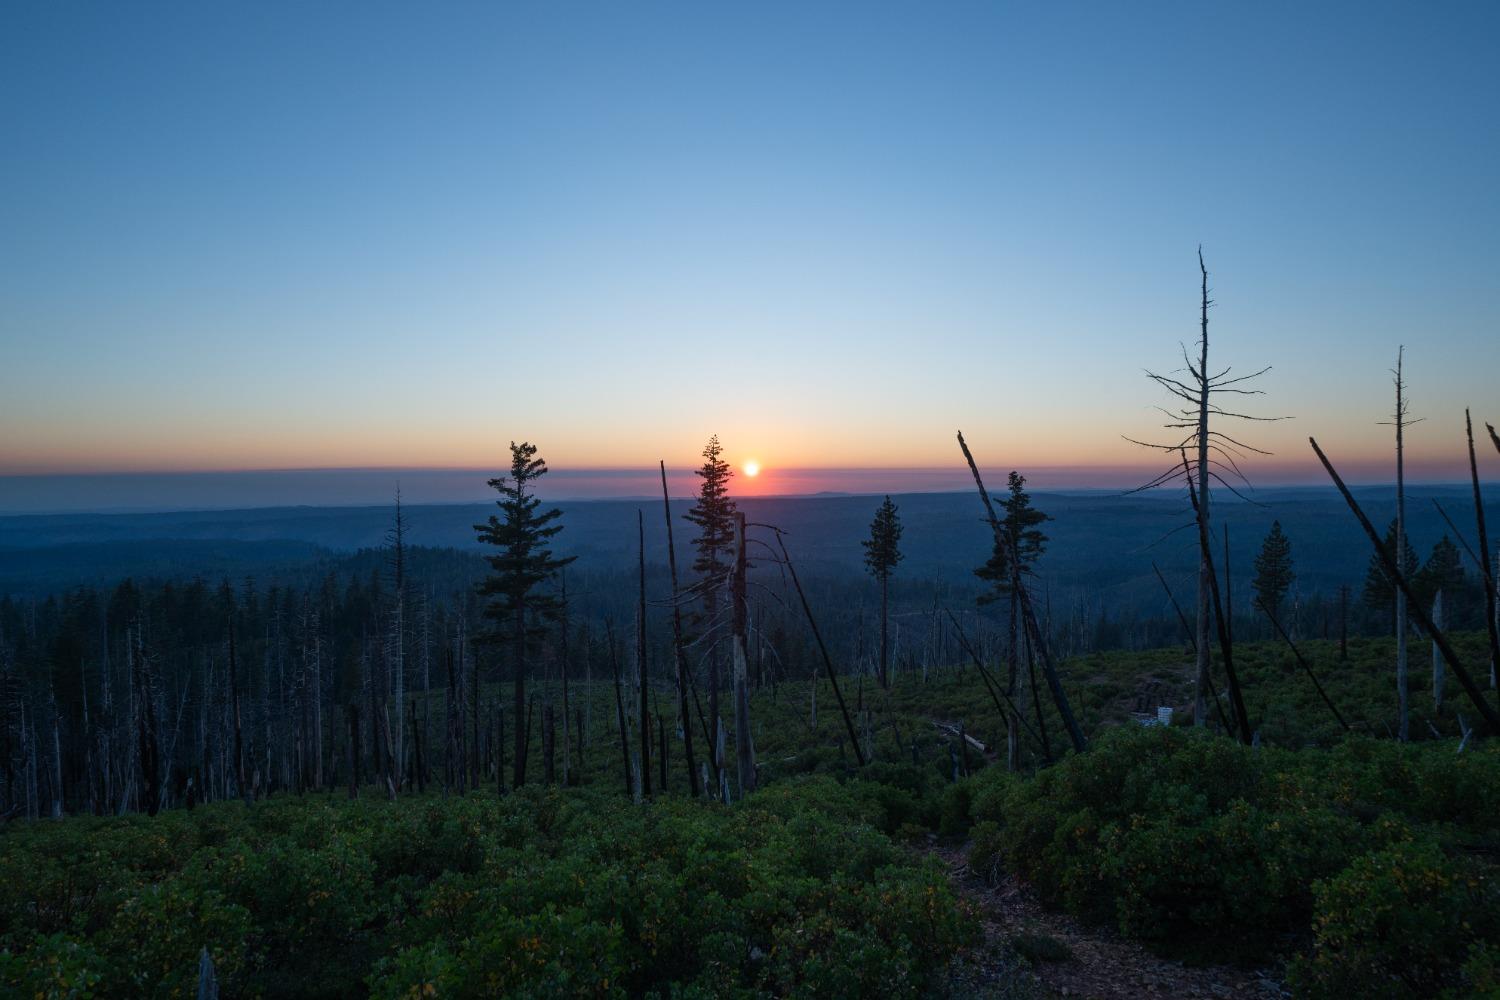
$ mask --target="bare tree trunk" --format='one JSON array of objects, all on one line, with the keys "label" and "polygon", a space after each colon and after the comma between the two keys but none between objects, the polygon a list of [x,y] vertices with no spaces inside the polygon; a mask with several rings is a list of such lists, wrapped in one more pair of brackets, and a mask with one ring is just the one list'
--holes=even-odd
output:
[{"label": "bare tree trunk", "polygon": [[[1208,358],[1208,277],[1200,246],[1198,254],[1201,278],[1201,315],[1200,362],[1198,371],[1199,397],[1197,440],[1198,495],[1196,499],[1197,517],[1201,534],[1207,536],[1209,516],[1209,426],[1210,396]],[[1195,647],[1196,661],[1194,724],[1203,727],[1207,721],[1207,691],[1210,685],[1210,587],[1213,582],[1209,562],[1209,554],[1206,549],[1200,552],[1197,604],[1197,615]]]},{"label": "bare tree trunk", "polygon": [[151,673],[144,652],[140,623],[137,624],[134,664],[136,672],[135,693],[139,723],[139,755],[143,786],[143,804],[149,816],[156,816],[161,803],[161,772],[159,754],[160,746]]},{"label": "bare tree trunk", "polygon": [[[1254,740],[1234,665],[1232,640],[1221,601],[1217,578],[1213,564],[1211,540],[1208,533],[1207,521],[1199,510],[1194,509],[1199,530],[1200,554],[1207,569],[1210,588],[1210,599],[1216,622],[1231,708],[1233,714],[1238,737],[1243,744],[1251,745]],[[1188,475],[1189,494],[1196,508],[1198,501],[1192,490],[1193,482],[1190,469]],[[1184,467],[1188,461],[1184,454]],[[1212,681],[1207,678],[1209,687]]]},{"label": "bare tree trunk", "polygon": [[445,779],[445,791],[454,790],[459,794],[463,794],[464,770],[461,742],[458,699],[460,690],[455,671],[452,647],[445,649],[445,659],[447,674],[447,688],[445,694],[446,741],[444,775]]},{"label": "bare tree trunk", "polygon": [[51,817],[60,820],[64,814],[64,798],[62,757],[59,714],[54,690],[51,696],[52,720],[52,746],[51,801]]},{"label": "bare tree trunk", "polygon": [[555,783],[555,720],[554,707],[549,700],[544,706],[542,728],[544,783],[550,785]]},{"label": "bare tree trunk", "polygon": [[569,664],[569,626],[566,577],[564,572],[562,579],[562,616],[559,624],[561,633],[561,653],[560,664],[562,732],[562,782],[565,787],[570,785],[570,755],[571,751],[568,668]]},{"label": "bare tree trunk", "polygon": [[673,637],[676,668],[676,682],[678,697],[678,712],[683,735],[685,760],[691,797],[698,798],[700,790],[693,746],[688,702],[687,681],[688,668],[682,631],[680,597],[673,537],[673,528],[664,462],[660,464],[672,591]]},{"label": "bare tree trunk", "polygon": [[348,795],[350,799],[357,798],[360,781],[360,738],[359,711],[357,702],[351,702],[346,709],[349,736],[347,757],[349,777]]},{"label": "bare tree trunk", "polygon": [[[477,790],[482,786],[480,715],[481,711],[481,692],[479,670],[479,657],[477,649],[472,657],[473,661],[470,671],[470,709],[472,725],[471,768],[471,786]],[[461,658],[464,653],[464,645],[460,645]]]},{"label": "bare tree trunk", "polygon": [[525,606],[524,598],[519,601],[515,610],[514,635],[513,639],[514,649],[514,678],[513,705],[516,724],[513,770],[513,786],[518,789],[524,784],[527,748],[524,721],[526,717],[525,675],[525,647],[526,639]]},{"label": "bare tree trunk", "polygon": [[[1441,714],[1443,703],[1443,693],[1444,682],[1443,663],[1440,652],[1434,642],[1432,650],[1432,687],[1435,713]],[[1443,598],[1442,590],[1439,590],[1435,597],[1432,612],[1432,618],[1435,625],[1439,628],[1445,628]]]},{"label": "bare tree trunk", "polygon": [[419,794],[425,793],[426,775],[426,764],[423,754],[423,731],[418,726],[418,719],[415,700],[410,701],[410,721],[413,743],[413,758],[414,770],[413,775]]},{"label": "bare tree trunk", "polygon": [[[1404,351],[1398,348],[1398,363],[1395,375],[1396,401],[1395,422],[1396,434],[1396,522],[1395,557],[1398,564],[1402,562],[1405,549],[1404,456],[1404,432],[1406,405],[1403,396],[1402,368]],[[1405,592],[1398,588],[1395,596],[1397,656],[1396,673],[1398,693],[1398,737],[1403,743],[1409,739],[1408,670],[1407,641],[1407,602]]]},{"label": "bare tree trunk", "polygon": [[312,695],[311,699],[312,717],[311,724],[312,728],[309,752],[312,757],[312,783],[315,790],[322,791],[325,787],[324,765],[325,761],[324,734],[324,726],[322,708],[323,693],[322,666],[322,649],[320,623],[320,618],[315,617],[314,622],[313,648]]},{"label": "bare tree trunk", "polygon": [[235,779],[239,795],[247,806],[251,804],[252,798],[250,787],[246,779],[242,726],[240,694],[238,682],[236,643],[232,616],[229,625],[229,676],[231,693],[235,770]]},{"label": "bare tree trunk", "polygon": [[646,632],[646,608],[645,585],[643,512],[638,509],[638,533],[639,581],[637,623],[637,649],[640,723],[639,732],[640,779],[643,797],[651,797],[650,745],[651,739],[647,702],[648,672]]},{"label": "bare tree trunk", "polygon": [[743,797],[756,789],[757,781],[755,755],[750,716],[748,673],[746,578],[746,522],[744,513],[736,511],[734,515],[735,560],[732,572],[732,647],[735,693],[735,737],[740,796]]},{"label": "bare tree trunk", "polygon": [[626,795],[632,797],[634,788],[632,777],[631,757],[621,681],[618,651],[611,626],[607,634],[614,680],[615,697],[617,708],[617,722],[619,730],[623,764],[623,772]]}]

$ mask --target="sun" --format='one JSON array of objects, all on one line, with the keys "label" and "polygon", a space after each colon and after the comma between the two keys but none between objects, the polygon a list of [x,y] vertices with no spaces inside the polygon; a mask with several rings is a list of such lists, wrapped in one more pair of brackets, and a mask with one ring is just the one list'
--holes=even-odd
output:
[{"label": "sun", "polygon": [[743,463],[743,471],[746,476],[750,478],[756,477],[760,471],[760,465],[757,460],[751,459]]}]

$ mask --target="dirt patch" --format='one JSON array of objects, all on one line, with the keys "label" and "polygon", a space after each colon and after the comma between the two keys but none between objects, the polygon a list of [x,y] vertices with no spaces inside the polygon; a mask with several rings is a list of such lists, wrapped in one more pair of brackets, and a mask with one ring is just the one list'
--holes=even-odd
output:
[{"label": "dirt patch", "polygon": [[1031,975],[1046,992],[1056,996],[1111,1000],[1149,996],[1218,1000],[1226,998],[1282,998],[1290,995],[1270,970],[1249,970],[1228,966],[1188,966],[1159,956],[1105,928],[1087,926],[1066,915],[1045,910],[1015,877],[1005,873],[994,886],[967,866],[967,848],[932,846],[927,851],[943,861],[956,891],[980,910],[989,953],[1026,956],[1025,968],[1007,967],[1004,975]]}]

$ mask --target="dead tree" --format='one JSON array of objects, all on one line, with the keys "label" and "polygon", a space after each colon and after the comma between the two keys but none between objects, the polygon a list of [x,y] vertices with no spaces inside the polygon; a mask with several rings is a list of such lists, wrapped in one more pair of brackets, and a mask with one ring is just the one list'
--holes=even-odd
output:
[{"label": "dead tree", "polygon": [[1318,694],[1343,729],[1349,731],[1350,727],[1327,694],[1318,680],[1311,666],[1302,655],[1293,641],[1274,614],[1257,602],[1276,631],[1284,641],[1314,686]]},{"label": "dead tree", "polygon": [[1041,655],[1043,672],[1057,709],[1076,751],[1081,753],[1087,749],[1088,742],[1077,722],[1054,666],[1030,599],[1029,588],[1014,567],[1018,566],[1019,558],[1014,539],[1004,528],[996,514],[989,494],[986,490],[976,463],[960,431],[957,435],[957,439],[976,484],[997,544],[1008,546],[1012,568],[1012,586],[1019,602],[1023,623],[1031,637],[1035,650]]},{"label": "dead tree", "polygon": [[[483,783],[481,757],[481,694],[479,658],[476,652],[472,657],[472,665],[469,670],[470,686],[469,706],[472,726],[472,743],[470,748],[471,766],[471,774],[470,785],[477,790]],[[461,639],[460,658],[464,658],[465,648]]]},{"label": "dead tree", "polygon": [[1161,584],[1177,617],[1191,648],[1196,652],[1196,639],[1193,629],[1190,625],[1182,609],[1160,569],[1153,560],[1152,568]]},{"label": "dead tree", "polygon": [[618,651],[611,623],[606,621],[607,636],[613,673],[615,698],[617,709],[617,722],[620,736],[625,790],[628,797],[633,795],[634,786],[632,778],[632,772],[628,730],[625,713]]},{"label": "dead tree", "polygon": [[[1475,508],[1479,550],[1486,599],[1485,614],[1490,651],[1491,681],[1493,688],[1497,667],[1500,663],[1500,633],[1497,629],[1497,582],[1490,561],[1491,557],[1482,497],[1478,477],[1471,416],[1466,407],[1465,416],[1472,489]],[[1500,439],[1496,438],[1494,428],[1487,425],[1492,439],[1500,451]]]},{"label": "dead tree", "polygon": [[640,777],[643,797],[651,797],[650,745],[651,741],[648,708],[648,672],[646,630],[647,626],[644,551],[644,525],[643,512],[638,508],[638,558],[639,576],[637,622],[637,651],[639,694],[639,757]]},{"label": "dead tree", "polygon": [[[1168,420],[1165,429],[1187,432],[1178,442],[1146,442],[1126,437],[1129,442],[1171,455],[1191,448],[1195,453],[1196,517],[1204,522],[1200,534],[1207,534],[1210,515],[1210,480],[1239,495],[1237,490],[1226,480],[1227,476],[1249,484],[1237,464],[1249,454],[1266,455],[1270,454],[1211,428],[1210,417],[1260,421],[1280,420],[1226,410],[1214,400],[1225,395],[1260,395],[1264,392],[1243,385],[1270,370],[1269,366],[1248,375],[1230,378],[1231,368],[1214,373],[1209,368],[1208,310],[1214,303],[1209,297],[1208,276],[1200,245],[1198,256],[1201,280],[1199,356],[1195,364],[1183,346],[1182,353],[1187,374],[1182,379],[1147,371],[1147,377],[1187,405],[1173,410],[1159,408]],[[1209,557],[1200,547],[1195,653],[1196,665],[1194,725],[1206,725],[1210,664],[1211,592],[1213,585],[1208,567]],[[1140,487],[1137,491],[1163,486],[1182,478],[1188,470],[1176,463],[1160,475]]]},{"label": "dead tree", "polygon": [[744,512],[736,511],[734,515],[734,559],[731,575],[733,677],[735,694],[735,741],[741,798],[757,788],[755,755],[750,720],[747,635],[748,627],[747,587],[746,524]]},{"label": "dead tree", "polygon": [[[774,528],[783,561],[798,596],[821,656],[823,663],[860,767],[866,766],[867,761],[859,739],[838,685],[836,672],[818,628],[805,594],[802,588],[780,530]],[[814,692],[816,689],[816,678],[814,678]]]},{"label": "dead tree", "polygon": [[405,698],[405,548],[406,520],[402,509],[400,488],[398,483],[395,494],[394,520],[386,538],[391,548],[391,566],[393,574],[394,593],[393,634],[391,638],[392,659],[394,663],[394,699],[397,706],[397,727],[395,735],[396,758],[393,768],[398,775],[404,772],[405,743],[401,707]]},{"label": "dead tree", "polygon": [[549,699],[544,705],[542,725],[543,775],[544,783],[550,785],[555,783],[555,719],[554,706]]},{"label": "dead tree", "polygon": [[235,778],[239,795],[248,807],[252,800],[250,789],[246,778],[242,726],[240,695],[238,679],[235,634],[231,610],[229,626],[229,679],[231,692]]},{"label": "dead tree", "polygon": [[[1398,362],[1393,374],[1396,403],[1392,421],[1386,425],[1395,427],[1396,453],[1396,514],[1395,550],[1398,555],[1405,551],[1404,440],[1404,430],[1408,424],[1418,422],[1408,418],[1409,401],[1405,397],[1403,374],[1404,347],[1398,347]],[[1407,635],[1409,626],[1406,610],[1407,597],[1399,588],[1395,595],[1395,606],[1397,654],[1396,672],[1398,699],[1398,737],[1403,743],[1409,739],[1409,688]]]},{"label": "dead tree", "polygon": [[957,618],[948,610],[948,615],[957,633],[961,647],[971,660],[980,676],[997,709],[1002,715],[1015,719],[1042,751],[1047,764],[1052,762],[1051,748],[1028,724],[1009,694],[1000,688],[997,682],[990,675],[982,660],[970,644]]},{"label": "dead tree", "polygon": [[419,794],[425,793],[426,777],[426,764],[423,752],[423,731],[418,726],[418,718],[415,698],[410,701],[409,721],[413,744],[412,779],[417,787]]},{"label": "dead tree", "polygon": [[693,748],[687,689],[689,672],[686,657],[681,616],[680,596],[673,535],[673,527],[664,461],[659,462],[662,485],[668,554],[672,593],[673,640],[676,668],[676,683],[678,698],[678,712],[683,735],[685,760],[691,797],[697,798],[700,792],[697,770]]},{"label": "dead tree", "polygon": [[455,674],[453,651],[450,647],[445,650],[445,658],[447,674],[447,689],[445,695],[446,741],[445,756],[445,790],[452,789],[463,795],[465,779],[465,768],[462,747],[462,728],[459,703],[460,687]]},{"label": "dead tree", "polygon": [[[1187,619],[1162,573],[1153,560],[1152,566],[1176,614],[1190,645],[1196,648],[1196,640]],[[1209,676],[1209,689],[1218,719],[1227,732],[1235,732],[1234,727],[1226,716],[1216,687]]]},{"label": "dead tree", "polygon": [[1424,630],[1429,634],[1488,727],[1492,734],[1500,734],[1500,714],[1491,706],[1466,669],[1441,630],[1436,627],[1420,601],[1416,600],[1408,581],[1396,562],[1396,555],[1387,551],[1380,537],[1315,440],[1309,437],[1311,446],[1375,548],[1376,554],[1393,584],[1405,592],[1408,599],[1408,610]]},{"label": "dead tree", "polygon": [[[161,803],[162,770],[160,756],[160,738],[156,712],[153,673],[145,653],[141,624],[137,622],[133,661],[133,683],[138,735],[138,753],[142,784],[142,800],[148,815],[154,816],[158,813]],[[35,723],[33,722],[32,739],[33,759],[36,751]]]},{"label": "dead tree", "polygon": [[[1244,745],[1252,745],[1253,737],[1233,659],[1233,644],[1218,587],[1218,576],[1214,569],[1211,541],[1208,535],[1207,519],[1201,515],[1194,518],[1199,530],[1202,564],[1207,568],[1210,587],[1210,597],[1225,671],[1226,683],[1237,736]],[[1188,495],[1192,499],[1197,515],[1197,495],[1193,488],[1193,479],[1185,452],[1182,460],[1188,477]],[[1210,689],[1213,682],[1209,679]]]},{"label": "dead tree", "polygon": [[348,730],[348,748],[347,753],[349,778],[348,795],[350,799],[357,798],[360,781],[360,738],[359,711],[357,702],[351,701],[346,708],[346,714]]},{"label": "dead tree", "polygon": [[[1435,713],[1440,715],[1443,707],[1444,682],[1443,663],[1440,652],[1434,643],[1432,653],[1432,687]],[[1440,589],[1435,596],[1431,614],[1435,625],[1439,628],[1446,627],[1443,602],[1443,593]]]},{"label": "dead tree", "polygon": [[560,587],[561,591],[559,612],[560,646],[560,659],[559,664],[561,688],[562,740],[562,782],[565,787],[571,784],[570,775],[570,745],[569,680],[568,674],[569,658],[569,638],[570,628],[566,576],[565,571],[560,574]]}]

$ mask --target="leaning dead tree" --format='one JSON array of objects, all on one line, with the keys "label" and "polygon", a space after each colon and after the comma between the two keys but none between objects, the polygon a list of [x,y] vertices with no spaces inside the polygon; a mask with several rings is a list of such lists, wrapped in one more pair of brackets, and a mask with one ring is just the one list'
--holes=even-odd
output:
[{"label": "leaning dead tree", "polygon": [[[1471,416],[1466,407],[1465,416],[1468,451],[1477,527],[1477,539],[1480,551],[1481,573],[1485,591],[1485,613],[1490,651],[1490,671],[1491,687],[1495,686],[1496,672],[1500,667],[1500,631],[1497,627],[1497,589],[1495,575],[1490,563],[1491,557],[1486,523],[1477,467]],[[1492,426],[1486,425],[1496,448],[1500,452],[1500,440]]]},{"label": "leaning dead tree", "polygon": [[[1182,403],[1176,409],[1158,408],[1166,417],[1165,429],[1187,432],[1177,441],[1149,442],[1126,437],[1131,443],[1170,455],[1191,451],[1195,459],[1191,465],[1176,463],[1132,493],[1186,480],[1190,471],[1193,478],[1195,518],[1200,521],[1200,537],[1209,534],[1211,481],[1240,496],[1231,479],[1247,487],[1249,482],[1238,465],[1251,454],[1270,455],[1211,426],[1212,417],[1265,423],[1286,418],[1256,416],[1226,409],[1217,401],[1226,396],[1261,396],[1265,392],[1245,385],[1270,370],[1270,365],[1245,376],[1231,377],[1230,366],[1214,373],[1209,367],[1209,333],[1208,310],[1215,303],[1209,298],[1208,275],[1200,246],[1198,256],[1201,277],[1200,336],[1196,363],[1183,344],[1182,349],[1185,370],[1163,374],[1147,370],[1146,375]],[[1208,550],[1200,544],[1195,646],[1196,674],[1194,723],[1199,726],[1206,725],[1211,650],[1210,635],[1213,585]]]},{"label": "leaning dead tree", "polygon": [[782,562],[788,573],[817,646],[857,759],[861,768],[867,764],[867,758],[838,684],[837,674],[788,551],[781,530],[773,528],[781,554]]},{"label": "leaning dead tree", "polygon": [[[1042,752],[1045,761],[1050,764],[1052,760],[1051,750],[1045,740],[1035,732],[1027,722],[1024,715],[1009,694],[1002,689],[986,668],[982,659],[972,646],[956,616],[949,610],[947,614],[955,630],[962,649],[970,659],[1001,715],[1014,718]],[[1042,718],[1038,704],[1036,717],[1040,726]]]},{"label": "leaning dead tree", "polygon": [[1228,615],[1220,594],[1218,576],[1213,563],[1212,546],[1207,530],[1207,518],[1201,514],[1188,459],[1184,451],[1183,462],[1188,488],[1187,492],[1194,505],[1195,520],[1199,532],[1201,564],[1206,567],[1213,613],[1219,642],[1236,734],[1242,743],[1249,745],[1253,740],[1251,729],[1233,659],[1233,645]]},{"label": "leaning dead tree", "polygon": [[1041,656],[1043,671],[1056,707],[1076,751],[1081,753],[1087,749],[1088,742],[1075,718],[1051,658],[1048,642],[1039,625],[1032,604],[1028,588],[1018,571],[1019,558],[1014,539],[1003,527],[995,512],[990,495],[986,490],[976,463],[960,431],[957,435],[958,442],[975,481],[997,544],[1008,547],[1012,569],[1011,583],[1018,600],[1024,626],[1036,652]]},{"label": "leaning dead tree", "polygon": [[1422,629],[1430,636],[1493,735],[1500,734],[1500,715],[1488,701],[1460,660],[1444,634],[1435,624],[1420,601],[1416,599],[1409,582],[1397,563],[1397,554],[1388,551],[1382,540],[1316,441],[1310,437],[1309,442],[1322,465],[1328,473],[1374,547],[1376,555],[1392,583],[1407,595],[1408,611]]}]

